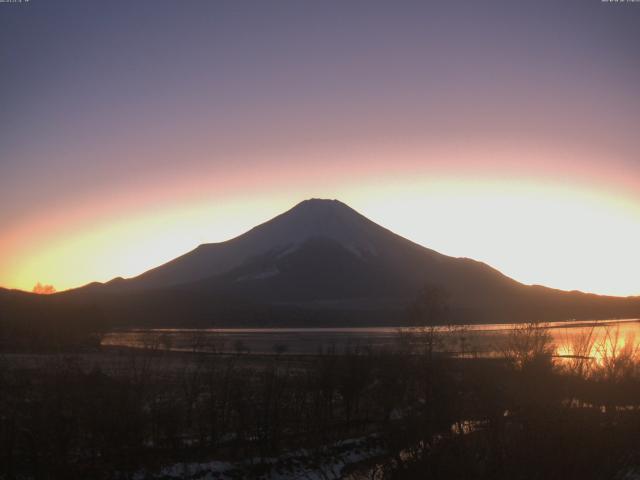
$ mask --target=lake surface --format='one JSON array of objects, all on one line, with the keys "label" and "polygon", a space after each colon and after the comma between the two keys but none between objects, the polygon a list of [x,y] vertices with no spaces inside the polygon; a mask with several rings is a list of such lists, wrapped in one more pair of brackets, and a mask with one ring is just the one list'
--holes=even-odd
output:
[{"label": "lake surface", "polygon": [[[401,332],[410,332],[416,329],[404,327],[364,327],[360,328],[264,328],[158,329],[139,329],[119,331],[108,333],[101,343],[106,346],[119,346],[168,349],[175,351],[220,352],[245,352],[267,354],[279,353],[298,354],[312,354],[332,350],[339,353],[356,348],[391,349],[400,347],[403,336]],[[559,357],[586,356],[597,358],[609,351],[626,347],[636,349],[640,347],[640,319],[554,322],[539,325],[550,334],[555,356]],[[436,329],[442,341],[438,348],[456,354],[489,356],[501,352],[512,333],[523,326],[517,324],[481,324],[452,328],[440,327]]]}]

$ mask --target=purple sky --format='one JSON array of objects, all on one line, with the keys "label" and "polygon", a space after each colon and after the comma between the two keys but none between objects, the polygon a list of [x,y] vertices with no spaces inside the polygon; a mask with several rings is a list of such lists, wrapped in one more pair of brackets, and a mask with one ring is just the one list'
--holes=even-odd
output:
[{"label": "purple sky", "polygon": [[[124,217],[149,220],[149,211],[216,204],[218,211],[234,207],[247,226],[262,215],[277,214],[280,207],[309,196],[338,196],[382,222],[385,217],[364,194],[389,178],[400,187],[411,180],[457,179],[461,182],[530,181],[598,193],[602,198],[617,199],[638,220],[640,193],[640,3],[604,3],[598,0],[446,2],[299,1],[57,1],[31,0],[26,3],[0,5],[0,244],[6,260],[0,260],[0,285],[28,288],[40,279],[64,288],[117,273],[98,265],[69,280],[55,263],[37,257],[62,242],[74,243],[88,255],[97,244],[83,240],[89,232],[109,228]],[[139,268],[181,252],[186,244],[172,244]],[[272,211],[239,206],[240,197],[273,204]],[[429,235],[413,238],[432,247]],[[283,185],[292,190],[291,198],[282,197]],[[114,240],[112,256],[123,248]]]}]

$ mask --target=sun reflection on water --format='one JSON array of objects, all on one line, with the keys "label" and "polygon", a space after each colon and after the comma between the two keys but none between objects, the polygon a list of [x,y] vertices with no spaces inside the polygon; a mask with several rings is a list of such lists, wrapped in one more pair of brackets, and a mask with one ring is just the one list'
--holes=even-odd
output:
[{"label": "sun reflection on water", "polygon": [[568,329],[560,335],[555,335],[555,355],[558,360],[559,365],[580,376],[587,376],[595,373],[613,379],[618,378],[633,368],[639,357],[640,347],[638,340],[637,331],[640,326],[637,322],[599,325],[597,323],[580,329]]}]

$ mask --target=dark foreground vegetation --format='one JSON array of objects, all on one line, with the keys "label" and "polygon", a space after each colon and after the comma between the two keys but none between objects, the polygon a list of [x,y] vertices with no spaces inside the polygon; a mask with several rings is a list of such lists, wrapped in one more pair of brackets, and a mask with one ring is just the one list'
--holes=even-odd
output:
[{"label": "dark foreground vegetation", "polygon": [[[37,478],[92,479],[123,478],[296,478],[411,479],[415,478],[544,479],[623,478],[640,465],[640,374],[633,345],[620,343],[613,332],[598,345],[589,335],[575,342],[573,357],[554,363],[547,333],[534,326],[526,326],[510,335],[497,358],[473,358],[466,331],[455,327],[444,335],[427,328],[408,334],[398,334],[398,348],[379,352],[361,345],[343,352],[326,351],[312,356],[293,356],[274,349],[274,355],[220,354],[212,344],[209,353],[179,353],[170,351],[168,339],[150,335],[147,348],[52,354],[6,354],[0,358],[0,479]],[[214,460],[233,466],[215,474],[203,462]],[[444,342],[464,357],[439,354]],[[597,360],[588,356],[597,351]]]},{"label": "dark foreground vegetation", "polygon": [[0,352],[29,352],[74,351],[98,348],[102,335],[107,325],[103,313],[95,304],[69,302],[64,296],[50,295],[37,295],[15,290],[11,291],[0,289]]}]

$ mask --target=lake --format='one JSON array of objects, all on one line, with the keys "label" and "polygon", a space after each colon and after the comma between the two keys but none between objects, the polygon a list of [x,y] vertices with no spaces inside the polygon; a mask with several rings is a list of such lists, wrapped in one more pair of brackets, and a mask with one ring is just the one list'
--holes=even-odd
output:
[{"label": "lake", "polygon": [[[278,353],[297,354],[314,354],[324,351],[344,352],[348,349],[361,348],[385,349],[398,348],[402,332],[410,332],[415,329],[404,327],[362,327],[358,328],[241,328],[179,329],[135,329],[110,332],[104,338],[102,344],[106,346],[120,346],[144,348],[158,348],[182,351],[229,353],[236,352],[268,354]],[[598,359],[607,352],[622,348],[638,348],[640,340],[640,319],[614,319],[610,320],[554,322],[539,325],[550,334],[556,357],[586,356]],[[514,330],[523,327],[518,324],[480,324],[452,328],[440,326],[436,329],[443,341],[439,348],[455,354],[489,356],[499,353]]]}]

